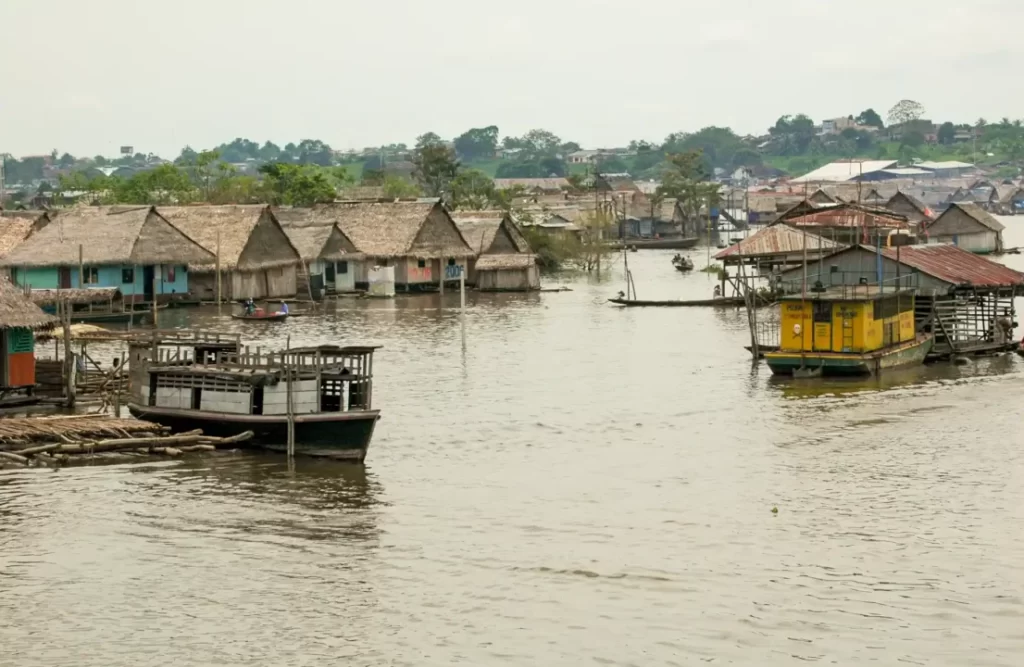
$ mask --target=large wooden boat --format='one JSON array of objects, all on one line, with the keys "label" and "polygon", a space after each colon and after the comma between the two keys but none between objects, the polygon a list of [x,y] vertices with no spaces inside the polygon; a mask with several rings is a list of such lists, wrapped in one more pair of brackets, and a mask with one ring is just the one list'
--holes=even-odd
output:
[{"label": "large wooden boat", "polygon": [[895,290],[886,292],[875,285],[859,285],[784,297],[780,301],[781,327],[779,348],[763,355],[773,374],[798,376],[875,375],[887,369],[922,364],[934,342],[934,336],[916,331],[914,315],[914,290]]},{"label": "large wooden boat", "polygon": [[265,355],[247,353],[220,355],[211,363],[164,364],[152,362],[147,369],[148,387],[134,395],[128,406],[133,416],[171,427],[175,432],[199,429],[210,435],[231,435],[246,430],[254,431],[253,443],[267,448],[285,450],[288,441],[289,411],[293,418],[296,454],[313,454],[363,462],[381,411],[372,407],[372,358],[376,346],[318,346],[286,350]]}]

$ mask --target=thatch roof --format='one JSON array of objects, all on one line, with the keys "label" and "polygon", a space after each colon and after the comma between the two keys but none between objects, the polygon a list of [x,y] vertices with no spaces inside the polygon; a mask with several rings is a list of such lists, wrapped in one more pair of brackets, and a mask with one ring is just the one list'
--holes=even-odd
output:
[{"label": "thatch roof", "polygon": [[7,279],[0,279],[0,328],[17,328],[22,327],[34,329],[44,329],[52,326],[58,321],[55,317],[44,312],[25,295],[24,291],[14,286]]},{"label": "thatch roof", "polygon": [[314,219],[334,221],[359,251],[370,257],[389,258],[406,256],[425,259],[470,257],[474,254],[447,212],[438,200],[401,201],[382,203],[340,203],[317,205],[313,210]]},{"label": "thatch roof", "polygon": [[515,253],[513,254],[492,254],[480,256],[475,265],[476,271],[499,270],[511,270],[528,268],[536,263],[536,256],[528,253]]},{"label": "thatch roof", "polygon": [[[261,219],[266,215],[271,224],[280,228],[280,224],[267,205],[252,205],[232,205],[216,206],[206,205],[171,207],[161,207],[157,210],[174,225],[193,238],[216,258],[219,246],[221,270],[232,270],[236,269]],[[246,261],[244,269],[255,270],[295,264],[299,258],[298,250],[286,238],[287,246],[273,249],[263,260]],[[213,270],[212,262],[196,262],[195,270]]]},{"label": "thatch roof", "polygon": [[[530,253],[532,250],[519,228],[512,219],[511,215],[501,210],[484,210],[480,211],[457,211],[450,213],[452,217],[470,248],[478,255],[488,253],[500,230],[505,229],[518,253]],[[505,254],[500,251],[493,254]]]},{"label": "thatch roof", "polygon": [[75,304],[85,304],[106,303],[121,296],[119,288],[113,287],[98,287],[94,288],[37,289],[31,289],[29,296],[30,300],[39,306],[52,305],[59,301]]},{"label": "thatch roof", "polygon": [[321,260],[338,261],[345,260],[352,261],[361,259],[365,256],[356,250],[355,246],[334,221],[319,216],[313,209],[303,208],[282,208],[274,211],[284,230],[292,244],[298,251],[302,260],[306,262]]},{"label": "thatch roof", "polygon": [[1005,226],[989,213],[976,204],[960,203],[954,203],[932,224],[936,224],[938,220],[955,210],[958,209],[981,225],[995,232],[1000,232],[1004,230]]},{"label": "thatch roof", "polygon": [[8,255],[0,260],[0,265],[19,267],[44,267],[77,266],[81,257],[82,263],[89,266],[112,265],[186,264],[212,260],[213,256],[187,235],[171,224],[152,207],[146,206],[115,212],[103,207],[78,207],[50,213],[51,222],[31,235]]},{"label": "thatch roof", "polygon": [[10,252],[24,241],[32,232],[34,228],[36,219],[28,217],[14,216],[8,216],[5,214],[0,220],[0,258],[6,257]]}]

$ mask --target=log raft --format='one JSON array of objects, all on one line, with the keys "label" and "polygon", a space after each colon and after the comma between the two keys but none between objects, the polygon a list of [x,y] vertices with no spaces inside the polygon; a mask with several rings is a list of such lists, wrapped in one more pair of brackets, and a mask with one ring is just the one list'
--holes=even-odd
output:
[{"label": "log raft", "polygon": [[0,419],[0,467],[47,466],[90,462],[98,460],[118,460],[154,456],[176,457],[186,453],[210,452],[222,448],[228,448],[252,438],[253,432],[247,431],[232,437],[221,438],[204,435],[201,429],[172,435],[166,427],[145,421],[132,419],[119,419],[100,414],[8,418]]}]

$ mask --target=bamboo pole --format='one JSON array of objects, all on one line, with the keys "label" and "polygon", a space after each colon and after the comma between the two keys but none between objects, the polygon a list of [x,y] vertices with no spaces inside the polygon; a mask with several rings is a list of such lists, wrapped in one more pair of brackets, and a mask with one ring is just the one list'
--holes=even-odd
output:
[{"label": "bamboo pole", "polygon": [[79,243],[78,250],[78,278],[79,288],[84,288],[84,268],[83,255],[84,257],[83,245]]},{"label": "bamboo pole", "polygon": [[158,301],[157,295],[158,279],[158,264],[154,269],[152,285],[153,292],[152,311],[154,331],[159,329],[158,320],[158,307],[157,309]]}]

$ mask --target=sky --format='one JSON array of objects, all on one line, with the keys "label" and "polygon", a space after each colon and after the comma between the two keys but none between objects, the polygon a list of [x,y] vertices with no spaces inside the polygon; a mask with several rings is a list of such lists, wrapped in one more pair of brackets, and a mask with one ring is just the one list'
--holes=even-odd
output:
[{"label": "sky", "polygon": [[806,113],[816,120],[855,114],[870,106],[882,115],[901,98],[922,102],[931,120],[962,122],[1024,117],[1024,86],[1019,85],[1024,42],[1011,26],[1024,25],[1024,3],[1013,0],[861,0],[855,4],[820,0],[630,0],[520,0],[498,3],[469,0],[0,0],[0,152],[17,156],[57,151],[81,155],[115,155],[121,145],[174,158],[185,144],[201,150],[240,137],[283,144],[313,137],[340,149],[413,141],[428,130],[450,139],[471,127],[498,126],[503,137],[541,127],[590,148],[624,145],[633,139],[662,140],[668,133],[728,125],[741,134],[761,134],[782,114]]}]

